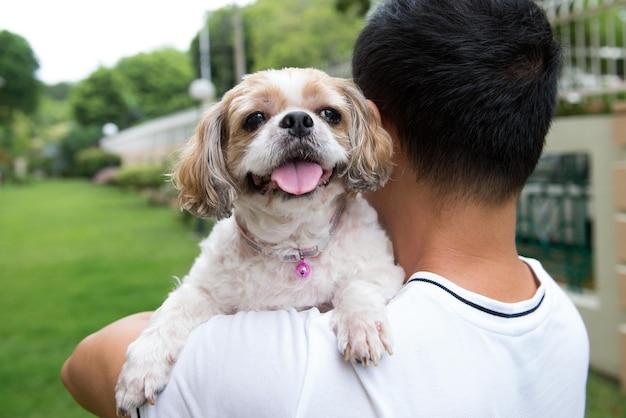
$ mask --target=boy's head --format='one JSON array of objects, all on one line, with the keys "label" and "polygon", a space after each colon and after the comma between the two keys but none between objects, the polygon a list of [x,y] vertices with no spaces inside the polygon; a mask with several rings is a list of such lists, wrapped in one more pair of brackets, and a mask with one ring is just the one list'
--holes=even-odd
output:
[{"label": "boy's head", "polygon": [[355,81],[380,110],[384,122],[397,132],[401,148],[421,181],[426,181],[443,198],[467,198],[490,204],[500,203],[513,197],[520,191],[539,159],[555,107],[560,51],[543,10],[530,0],[387,0],[375,10],[356,42],[353,59],[353,74]]}]

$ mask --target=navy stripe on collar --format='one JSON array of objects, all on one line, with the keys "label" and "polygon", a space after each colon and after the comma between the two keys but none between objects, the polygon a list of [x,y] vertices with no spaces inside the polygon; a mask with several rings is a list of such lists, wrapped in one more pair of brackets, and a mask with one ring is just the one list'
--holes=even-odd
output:
[{"label": "navy stripe on collar", "polygon": [[530,309],[526,311],[515,313],[505,313],[493,310],[477,304],[464,298],[441,284],[435,281],[429,279],[421,278],[413,278],[406,283],[408,284],[414,282],[420,282],[432,284],[440,288],[448,293],[460,301],[472,307],[488,314],[504,318],[515,318],[524,316],[530,314],[538,309],[542,303],[545,297],[545,293],[541,298],[537,305]]}]

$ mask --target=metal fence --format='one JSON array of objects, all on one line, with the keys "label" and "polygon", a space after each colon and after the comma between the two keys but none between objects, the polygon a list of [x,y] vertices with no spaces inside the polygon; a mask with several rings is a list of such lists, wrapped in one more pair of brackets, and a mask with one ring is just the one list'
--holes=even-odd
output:
[{"label": "metal fence", "polygon": [[545,9],[563,49],[563,72],[560,84],[560,97],[571,104],[579,103],[592,96],[613,96],[626,92],[625,62],[626,54],[626,0],[544,0],[539,2]]},{"label": "metal fence", "polygon": [[554,277],[568,285],[571,289],[579,291],[585,288],[593,288],[593,274],[592,263],[593,259],[592,236],[593,221],[590,201],[591,197],[589,179],[589,159],[587,154],[554,154],[544,156],[521,195],[518,206],[517,244],[521,254],[540,259],[547,269]]}]

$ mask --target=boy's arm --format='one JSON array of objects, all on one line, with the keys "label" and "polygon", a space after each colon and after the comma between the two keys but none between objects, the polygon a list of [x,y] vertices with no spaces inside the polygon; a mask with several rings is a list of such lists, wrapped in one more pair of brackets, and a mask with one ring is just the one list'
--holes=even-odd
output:
[{"label": "boy's arm", "polygon": [[84,339],[65,362],[61,371],[61,378],[67,389],[78,403],[86,409],[98,416],[116,418],[114,391],[118,376],[125,359],[126,350],[129,344],[137,338],[149,322],[152,312],[143,312],[126,317],[107,326]]}]

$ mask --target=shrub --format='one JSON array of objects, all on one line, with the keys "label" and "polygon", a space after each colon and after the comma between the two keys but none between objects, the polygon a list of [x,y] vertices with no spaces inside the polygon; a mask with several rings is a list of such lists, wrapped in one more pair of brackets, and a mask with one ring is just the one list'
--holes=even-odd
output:
[{"label": "shrub", "polygon": [[123,167],[117,174],[111,183],[123,187],[137,189],[141,189],[160,188],[169,182],[167,177],[168,169],[161,165],[156,165],[152,166],[137,166]]},{"label": "shrub", "polygon": [[47,157],[51,159],[50,166],[52,170],[49,174],[73,177],[79,175],[76,159],[78,153],[84,149],[97,147],[98,141],[101,137],[101,128],[95,126],[89,127],[83,127],[75,125],[63,136],[54,148],[47,150]]},{"label": "shrub", "polygon": [[121,160],[119,156],[108,153],[100,148],[92,147],[79,151],[76,155],[76,169],[78,175],[91,178],[99,171],[105,168],[112,167],[116,167],[121,165]]}]

